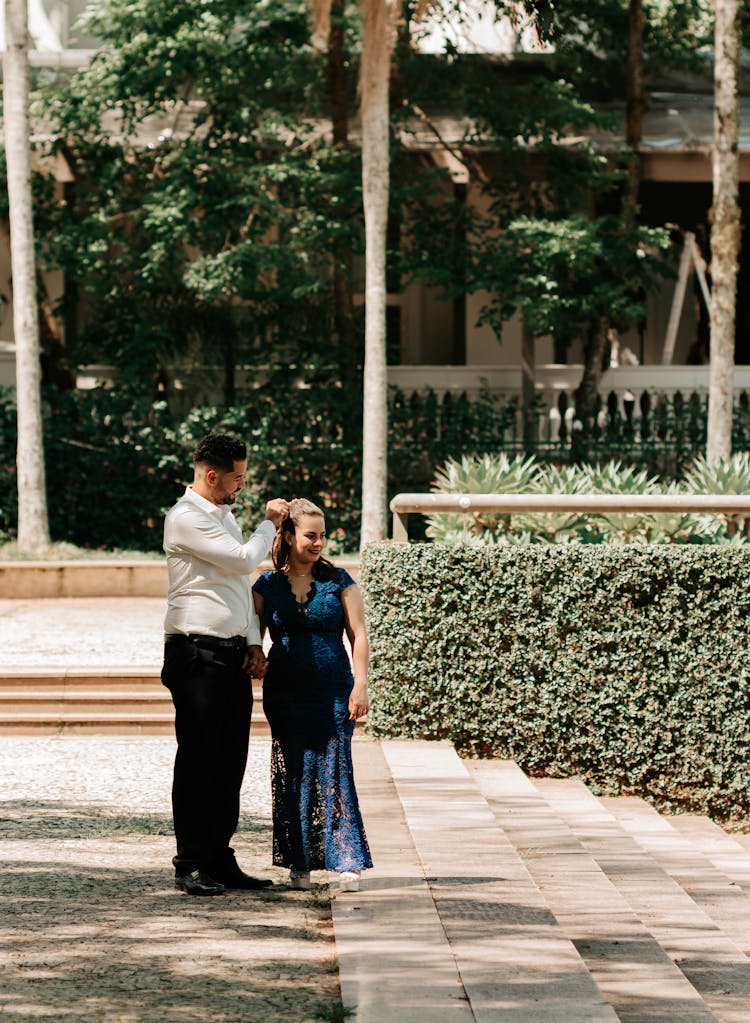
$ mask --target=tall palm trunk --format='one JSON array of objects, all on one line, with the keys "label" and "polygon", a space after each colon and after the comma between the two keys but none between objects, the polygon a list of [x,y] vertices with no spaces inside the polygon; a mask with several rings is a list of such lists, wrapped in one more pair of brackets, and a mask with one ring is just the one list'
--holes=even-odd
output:
[{"label": "tall palm trunk", "polygon": [[643,119],[646,106],[643,55],[643,40],[646,21],[646,16],[643,6],[643,0],[630,0],[628,11],[628,34],[626,72],[626,142],[629,151],[628,162],[628,171],[622,201],[622,213],[628,230],[633,230],[637,219],[638,196],[640,181],[640,147],[643,135]]},{"label": "tall palm trunk", "polygon": [[28,19],[27,0],[5,0],[6,49],[3,58],[4,115],[8,186],[16,364],[18,441],[17,452],[18,499],[18,544],[21,552],[40,554],[49,544],[40,388],[41,380],[39,329],[32,208],[29,107]]},{"label": "tall palm trunk", "polygon": [[[333,254],[332,280],[334,308],[334,323],[338,346],[342,386],[348,389],[356,389],[359,385],[357,341],[355,325],[352,281],[353,277],[353,251],[347,246],[337,246]],[[328,39],[328,78],[333,144],[341,152],[350,150],[349,129],[349,62],[346,44],[345,19],[345,0],[332,0],[330,14],[330,29]],[[347,202],[343,216],[355,217],[354,203]],[[345,433],[345,440],[350,441],[354,439]]]},{"label": "tall palm trunk", "polygon": [[716,0],[714,108],[713,193],[711,237],[711,268],[712,280],[709,401],[707,456],[709,462],[728,457],[731,453],[737,269],[740,240],[738,120],[739,116],[738,71],[739,45],[739,0]]},{"label": "tall palm trunk", "polygon": [[[387,536],[386,506],[387,496],[387,384],[386,361],[386,244],[389,198],[389,90],[390,64],[396,33],[395,28],[401,8],[401,0],[359,0],[362,23],[362,49],[360,79],[362,136],[362,172],[365,231],[365,353],[363,389],[363,456],[361,545]],[[330,44],[332,0],[312,0],[314,19],[314,43],[321,48]]]},{"label": "tall palm trunk", "polygon": [[363,20],[363,39],[361,87],[363,203],[366,235],[365,288],[365,344],[363,422],[362,544],[387,536],[387,386],[386,363],[386,242],[389,195],[389,83],[391,54],[395,40],[395,27],[400,8],[399,0],[360,0]]}]

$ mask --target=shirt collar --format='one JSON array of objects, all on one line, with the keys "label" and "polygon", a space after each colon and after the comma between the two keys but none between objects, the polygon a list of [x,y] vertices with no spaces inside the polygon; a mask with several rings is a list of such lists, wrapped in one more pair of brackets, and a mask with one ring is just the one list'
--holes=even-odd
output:
[{"label": "shirt collar", "polygon": [[225,505],[216,505],[203,497],[195,491],[192,487],[187,486],[184,497],[209,514],[214,514],[223,517],[230,509]]}]

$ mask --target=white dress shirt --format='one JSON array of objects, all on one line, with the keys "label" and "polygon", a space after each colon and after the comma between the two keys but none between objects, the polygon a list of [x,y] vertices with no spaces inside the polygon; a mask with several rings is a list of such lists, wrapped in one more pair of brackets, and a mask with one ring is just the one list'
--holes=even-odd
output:
[{"label": "white dress shirt", "polygon": [[228,506],[212,504],[189,487],[166,516],[164,528],[164,549],[167,555],[169,583],[167,612],[164,629],[167,634],[199,634],[225,638],[245,636],[248,645],[261,645],[259,620],[253,604],[249,575],[269,553],[276,529],[270,520],[263,521],[247,543],[243,543],[242,532]]}]

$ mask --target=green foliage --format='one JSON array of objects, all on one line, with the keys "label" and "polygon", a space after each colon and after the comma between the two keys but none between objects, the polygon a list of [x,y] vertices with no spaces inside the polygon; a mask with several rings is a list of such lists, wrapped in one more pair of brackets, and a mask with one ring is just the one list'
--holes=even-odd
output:
[{"label": "green foliage", "polygon": [[[327,422],[324,407],[306,402],[302,394],[289,394],[286,403],[272,392],[260,392],[254,404],[230,407],[201,406],[175,421],[164,402],[152,404],[132,391],[99,389],[67,394],[48,394],[45,404],[45,447],[50,528],[53,540],[63,540],[83,548],[161,549],[163,516],[192,478],[192,452],[198,439],[213,428],[236,432],[248,443],[248,481],[235,510],[243,528],[252,530],[264,513],[265,502],[274,496],[307,496],[326,509],[332,553],[357,549],[359,538],[359,493],[361,466],[359,445],[350,446],[338,436],[336,424]],[[15,421],[0,419],[0,464],[8,467],[0,486],[0,536],[5,540],[13,538],[16,523],[15,452]],[[271,429],[286,417],[286,424],[272,435]]]},{"label": "green foliage", "polygon": [[17,523],[17,482],[16,449],[17,437],[15,405],[9,393],[0,390],[0,482],[0,543],[6,543],[15,535]]},{"label": "green foliage", "polygon": [[[693,492],[699,494],[750,494],[750,452],[744,451],[731,455],[728,459],[722,458],[710,463],[706,461],[705,456],[699,456],[685,475],[685,485]],[[724,516],[725,530],[730,537],[738,539],[750,536],[750,518],[739,516]]]},{"label": "green foliage", "polygon": [[[477,511],[465,514],[436,512],[427,516],[427,537],[440,542],[492,546],[499,544],[575,542],[580,543],[740,543],[748,534],[748,522],[735,516],[668,513],[528,513],[504,514]],[[728,462],[709,467],[703,458],[697,459],[682,483],[662,484],[644,468],[613,463],[559,467],[540,463],[533,457],[516,456],[512,459],[503,453],[451,458],[436,472],[431,489],[437,493],[630,494],[750,493],[750,455],[736,455]]]},{"label": "green foliage", "polygon": [[[330,553],[355,551],[360,543],[361,423],[358,391],[341,387],[336,366],[318,359],[312,366],[285,361],[288,351],[279,349],[280,365],[272,364],[241,404],[196,406],[177,416],[164,401],[153,402],[138,388],[120,387],[62,394],[48,391],[44,405],[48,495],[52,538],[82,547],[160,550],[163,515],[192,477],[192,451],[197,440],[210,429],[218,428],[237,433],[248,445],[248,481],[235,510],[244,527],[251,528],[262,515],[266,500],[276,495],[309,497],[326,509]],[[408,400],[396,391],[391,395],[389,494],[408,488],[425,490],[436,462],[460,452],[465,442],[496,447],[516,410],[485,397],[475,403],[463,398],[412,395]],[[16,524],[15,409],[7,398],[0,401],[0,467],[6,467],[0,481],[0,541],[13,539]]]},{"label": "green foliage", "polygon": [[[622,331],[638,325],[645,318],[647,292],[657,289],[673,270],[663,254],[671,247],[668,229],[639,225],[635,208],[623,216],[623,194],[633,166],[614,166],[591,139],[609,133],[622,135],[622,111],[625,107],[629,3],[624,0],[580,0],[560,5],[534,0],[524,6],[535,16],[539,34],[554,45],[549,53],[506,63],[454,52],[442,77],[433,70],[424,77],[423,93],[410,81],[416,102],[433,103],[445,88],[452,110],[467,116],[466,135],[452,148],[466,163],[474,185],[482,190],[484,203],[414,201],[407,214],[411,246],[404,262],[404,271],[456,295],[474,291],[498,296],[484,306],[480,317],[501,339],[503,325],[518,308],[532,333],[553,336],[559,349],[597,329],[602,319]],[[712,44],[713,10],[708,0],[682,0],[678,3],[646,2],[643,56],[646,69],[664,75],[678,68],[709,70],[696,48]],[[509,16],[507,5],[497,4],[496,17]],[[617,104],[618,114],[607,112],[602,101]],[[456,14],[456,5],[444,0],[441,5]]]},{"label": "green foliage", "polygon": [[[71,287],[67,312],[83,304],[87,320],[78,337],[68,331],[72,361],[116,362],[122,378],[146,391],[178,357],[226,371],[225,402],[234,401],[233,367],[260,364],[271,346],[295,344],[297,357],[336,334],[342,309],[334,311],[335,273],[354,286],[352,254],[364,249],[358,145],[333,145],[320,127],[331,114],[326,62],[311,51],[309,4],[300,0],[111,0],[91,7],[88,29],[105,44],[91,65],[43,89],[45,122],[77,175],[61,205],[50,194],[40,205],[45,263],[62,268]],[[488,290],[503,296],[483,313],[498,333],[511,308],[521,307],[528,326],[566,342],[590,328],[603,311],[623,329],[642,319],[644,293],[663,269],[664,231],[643,228],[627,233],[609,211],[623,178],[586,139],[589,129],[611,127],[611,117],[595,112],[604,80],[622,97],[621,78],[611,72],[622,64],[628,5],[621,0],[547,7],[530,2],[556,44],[554,53],[508,63],[455,52],[437,58],[416,54],[401,33],[394,71],[390,277],[409,276],[440,286],[446,296]],[[436,147],[445,144],[432,117],[447,108],[467,127],[463,138],[447,142],[486,191],[486,212],[460,199],[447,172],[426,166],[400,142],[416,121],[433,134]],[[663,4],[648,3],[647,53],[657,66],[667,51],[675,61],[711,28],[705,0]],[[347,5],[344,67],[350,115],[355,111],[359,34],[356,5]],[[345,377],[359,361],[358,325],[336,355]],[[464,17],[463,4],[443,0],[442,9]],[[518,13],[512,3],[496,4],[497,17]],[[600,215],[589,217],[593,197]],[[302,304],[312,315],[296,315]]]},{"label": "green foliage", "polygon": [[92,11],[90,28],[105,44],[92,63],[49,91],[46,114],[78,178],[63,204],[47,209],[49,256],[87,296],[87,325],[78,341],[78,361],[115,361],[122,377],[143,386],[179,355],[191,362],[223,367],[255,361],[259,352],[292,336],[300,303],[316,311],[304,324],[319,323],[316,332],[295,337],[297,354],[324,332],[330,338],[332,265],[346,266],[345,254],[361,247],[362,227],[358,213],[359,163],[357,151],[332,146],[320,130],[319,116],[325,112],[325,62],[313,55],[309,42],[309,11],[303,0],[178,0],[165,6],[153,0],[115,0]]},{"label": "green foliage", "polygon": [[744,451],[735,453],[727,459],[722,458],[710,463],[706,461],[705,456],[699,456],[685,475],[685,482],[692,492],[702,494],[750,494],[750,452]]},{"label": "green foliage", "polygon": [[[534,458],[521,455],[513,457],[501,453],[497,455],[462,456],[458,459],[449,459],[436,473],[431,490],[441,493],[527,493],[537,491],[540,472]],[[480,542],[493,543],[507,541],[510,525],[510,516],[475,511],[471,516],[449,513],[437,513],[428,517],[427,536],[449,542]]]},{"label": "green foliage", "polygon": [[750,602],[750,549],[745,547],[568,545],[471,547],[436,544],[373,544],[363,551],[362,577],[372,650],[370,731],[379,736],[452,740],[463,754],[514,758],[531,774],[576,775],[611,792],[633,792],[721,818],[748,817],[750,806],[750,659],[745,638]]},{"label": "green foliage", "polygon": [[660,278],[671,273],[669,265],[657,255],[671,246],[668,230],[639,227],[634,237],[623,231],[621,217],[603,216],[593,219],[579,214],[559,220],[522,217],[510,223],[505,231],[480,249],[472,270],[476,287],[499,293],[483,310],[480,322],[487,322],[500,334],[504,324],[518,307],[532,333],[566,338],[583,336],[604,316],[619,329],[626,329],[644,318],[644,294],[661,286]]}]

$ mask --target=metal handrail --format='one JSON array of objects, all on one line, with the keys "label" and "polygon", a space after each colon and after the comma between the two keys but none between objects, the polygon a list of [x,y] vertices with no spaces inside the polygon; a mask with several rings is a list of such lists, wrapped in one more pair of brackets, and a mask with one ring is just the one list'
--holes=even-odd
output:
[{"label": "metal handrail", "polygon": [[390,509],[393,514],[393,540],[405,542],[408,538],[408,515],[413,513],[449,512],[458,513],[482,512],[511,513],[553,513],[568,512],[591,513],[622,512],[703,513],[750,515],[750,494],[729,495],[725,494],[619,494],[510,493],[499,494],[483,493],[461,494],[429,493],[400,493],[391,500]]}]

